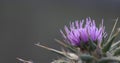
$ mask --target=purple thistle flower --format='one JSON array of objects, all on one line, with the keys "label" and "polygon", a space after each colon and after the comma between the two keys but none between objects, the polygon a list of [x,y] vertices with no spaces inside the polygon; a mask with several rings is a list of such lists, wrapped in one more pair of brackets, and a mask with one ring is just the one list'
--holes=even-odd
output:
[{"label": "purple thistle flower", "polygon": [[94,20],[92,20],[90,19],[92,18],[86,18],[86,21],[84,22],[86,22],[84,26],[83,27],[84,21],[84,20],[79,21],[81,22],[77,21],[70,23],[70,27],[65,26],[64,28],[66,33],[62,33],[64,32],[61,30],[60,31],[63,36],[65,40],[66,41],[70,44],[74,46],[80,46],[81,42],[85,43],[85,44],[89,42],[89,41],[96,42],[101,42],[103,38],[104,38],[106,34],[104,30],[105,30],[105,27],[103,25],[103,20],[102,23],[101,22],[99,29],[98,26],[97,28]]}]

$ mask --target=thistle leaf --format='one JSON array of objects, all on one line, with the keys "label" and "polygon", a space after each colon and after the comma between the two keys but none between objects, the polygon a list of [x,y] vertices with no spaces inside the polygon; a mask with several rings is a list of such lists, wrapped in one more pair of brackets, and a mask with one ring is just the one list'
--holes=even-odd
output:
[{"label": "thistle leaf", "polygon": [[120,55],[120,47],[119,47],[116,49],[115,50],[113,54],[115,56]]},{"label": "thistle leaf", "polygon": [[114,62],[120,62],[120,58],[118,57],[105,57],[101,59],[97,62],[99,63],[103,63]]},{"label": "thistle leaf", "polygon": [[105,43],[105,38],[103,36],[102,41],[100,44],[100,45],[102,48]]},{"label": "thistle leaf", "polygon": [[112,36],[110,40],[103,46],[102,50],[105,54],[108,50],[109,51],[110,48],[113,42],[113,41],[116,37],[117,36]]},{"label": "thistle leaf", "polygon": [[67,45],[61,41],[57,39],[54,39],[56,42],[65,47],[67,47]]},{"label": "thistle leaf", "polygon": [[43,48],[53,52],[66,57],[73,60],[78,60],[78,56],[76,54],[64,51],[61,51],[51,48],[41,45],[38,43],[39,44],[35,44],[35,45]]},{"label": "thistle leaf", "polygon": [[54,39],[56,42],[69,49],[70,51],[75,52],[78,50],[76,48],[71,46],[68,44],[67,45],[61,41],[57,39]]},{"label": "thistle leaf", "polygon": [[90,49],[88,49],[94,51],[96,49],[97,45],[92,41],[89,42],[90,46]]},{"label": "thistle leaf", "polygon": [[33,63],[33,61],[30,61],[19,58],[15,58],[24,63]]},{"label": "thistle leaf", "polygon": [[117,42],[113,43],[110,49],[110,52],[114,50],[115,49],[120,46],[120,40]]},{"label": "thistle leaf", "polygon": [[110,38],[112,39],[108,39],[108,41],[103,48],[102,51],[105,53],[110,50],[110,48],[115,38],[116,38],[120,31],[120,28],[118,28],[116,33]]},{"label": "thistle leaf", "polygon": [[118,21],[118,17],[115,22],[111,32],[108,40],[110,40],[116,27]]},{"label": "thistle leaf", "polygon": [[116,33],[113,35],[113,33],[115,29],[116,25],[118,21],[118,18],[117,18],[112,30],[110,35],[107,41],[103,47],[102,51],[105,53],[109,50],[113,42],[113,41],[116,37],[120,31],[120,29],[118,29]]},{"label": "thistle leaf", "polygon": [[65,55],[65,53],[61,51],[51,48],[41,45],[38,43],[39,44],[35,44],[35,45],[48,50],[58,54],[61,55]]},{"label": "thistle leaf", "polygon": [[80,56],[81,60],[86,61],[91,61],[95,58],[93,56],[86,54],[84,54]]}]

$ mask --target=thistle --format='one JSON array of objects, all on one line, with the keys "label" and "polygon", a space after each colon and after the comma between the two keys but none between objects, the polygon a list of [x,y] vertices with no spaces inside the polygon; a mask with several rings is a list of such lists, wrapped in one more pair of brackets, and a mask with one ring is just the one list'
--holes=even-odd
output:
[{"label": "thistle", "polygon": [[115,39],[118,35],[120,31],[120,28],[119,28],[115,31],[116,26],[118,19],[116,19],[115,23],[111,32],[111,33],[108,38],[106,38],[107,34],[105,31],[105,26],[103,24],[103,19],[100,25],[99,26],[98,28],[96,25],[95,20],[93,20],[90,18],[86,18],[86,20],[77,21],[70,23],[70,26],[65,26],[64,29],[66,31],[60,30],[60,31],[62,35],[63,39],[63,41],[61,41],[57,39],[54,40],[62,46],[63,46],[64,50],[63,48],[61,51],[51,48],[44,46],[38,43],[39,44],[35,44],[35,45],[51,51],[58,54],[62,56],[62,57],[57,59],[50,63],[120,63],[120,40],[116,42],[114,42]]},{"label": "thistle", "polygon": [[[79,22],[77,21],[70,23],[70,27],[68,28],[67,26],[63,27],[65,28],[65,32],[67,33],[63,33],[63,32],[61,29],[60,31],[63,36],[65,41],[70,44],[70,45],[79,47],[84,50],[87,50],[86,47],[88,47],[92,48],[91,47],[90,43],[95,43],[94,46],[96,46],[101,45],[99,44],[103,41],[101,40],[104,39],[107,34],[106,33],[104,30],[105,30],[105,27],[103,25],[103,20],[102,23],[101,22],[99,29],[98,26],[97,28],[94,20],[91,20],[91,18],[86,18],[86,21],[83,20]],[[83,27],[84,22],[86,22],[84,26]],[[93,50],[94,49],[90,49],[88,50]],[[83,47],[84,45],[85,47]]]}]

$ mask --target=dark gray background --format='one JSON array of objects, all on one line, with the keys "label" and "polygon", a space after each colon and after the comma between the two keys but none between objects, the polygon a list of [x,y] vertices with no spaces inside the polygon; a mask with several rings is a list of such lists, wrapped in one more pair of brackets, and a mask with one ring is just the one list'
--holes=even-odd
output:
[{"label": "dark gray background", "polygon": [[[59,29],[63,29],[64,25],[69,23],[71,21],[85,19],[85,17],[91,17],[96,20],[97,23],[100,23],[102,18],[104,19],[104,23],[106,27],[106,30],[109,34],[112,27],[112,26],[114,22],[117,17],[120,17],[120,0],[0,0],[0,63],[20,63],[20,61],[16,60],[16,57],[19,57],[25,59],[30,59],[34,61],[34,63],[50,63],[53,59],[57,58],[56,54],[38,47],[34,45],[35,43],[40,42],[43,44],[53,48],[61,50],[59,49],[61,48],[53,39],[55,38],[62,39],[61,36],[60,32],[59,34]],[[120,26],[120,18],[117,26]]]}]

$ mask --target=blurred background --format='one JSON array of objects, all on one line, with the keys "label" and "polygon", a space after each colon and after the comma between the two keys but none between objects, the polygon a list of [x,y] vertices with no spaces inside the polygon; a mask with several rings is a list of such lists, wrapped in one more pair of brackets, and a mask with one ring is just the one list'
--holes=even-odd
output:
[{"label": "blurred background", "polygon": [[104,19],[104,23],[106,27],[106,32],[110,33],[111,30],[116,18],[119,17],[119,21],[118,22],[117,27],[120,27],[120,0],[0,0],[0,62],[3,63],[22,63],[15,58],[18,57],[22,58],[26,60],[31,60],[35,62],[33,63],[49,63],[53,60],[58,58],[57,54],[51,52],[42,48],[40,48],[34,45],[35,44],[39,42],[44,45],[60,50],[61,49],[60,45],[55,42],[54,39],[56,38],[62,40],[62,37],[59,31],[59,30],[64,28],[64,25],[68,25],[71,20],[72,23],[72,21],[84,19],[87,17],[91,17],[91,18],[96,20],[96,21],[98,25],[101,21],[101,19]]}]

